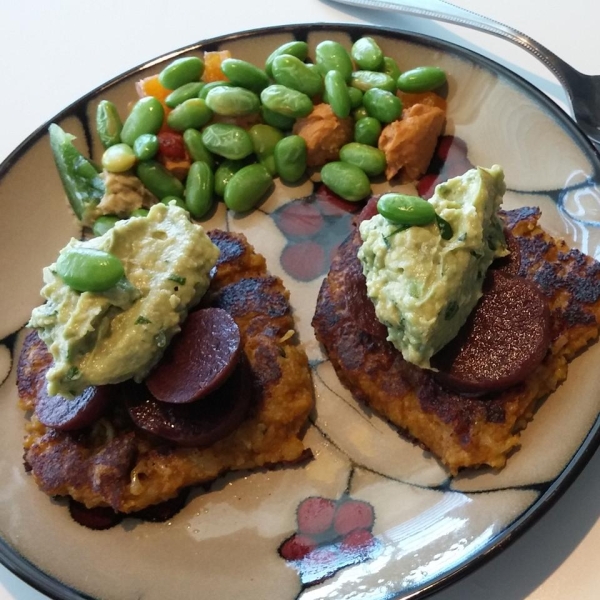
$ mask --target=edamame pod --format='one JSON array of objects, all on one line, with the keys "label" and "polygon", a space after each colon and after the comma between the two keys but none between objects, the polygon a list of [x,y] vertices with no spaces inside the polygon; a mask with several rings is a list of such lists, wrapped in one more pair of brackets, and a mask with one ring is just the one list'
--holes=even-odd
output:
[{"label": "edamame pod", "polygon": [[346,49],[339,43],[331,40],[327,40],[318,44],[315,51],[316,64],[324,77],[329,70],[336,70],[340,72],[344,78],[345,82],[349,84],[353,68],[352,61]]},{"label": "edamame pod", "polygon": [[269,85],[269,78],[263,70],[248,62],[243,60],[232,58],[227,58],[221,64],[221,70],[233,85],[244,87],[259,94],[263,89]]},{"label": "edamame pod", "polygon": [[101,143],[105,149],[121,142],[120,136],[123,125],[115,104],[107,100],[103,100],[97,105],[96,118],[96,127]]},{"label": "edamame pod", "polygon": [[183,184],[162,165],[154,160],[151,160],[138,163],[136,173],[138,177],[149,191],[161,200],[167,196],[172,196],[183,197],[184,188]]},{"label": "edamame pod", "polygon": [[164,110],[162,105],[159,100],[151,96],[147,96],[137,101],[124,123],[121,133],[121,141],[132,146],[140,135],[147,134],[157,134],[162,125],[164,116]]},{"label": "edamame pod", "polygon": [[191,128],[184,131],[183,136],[184,145],[193,161],[201,161],[206,162],[214,170],[214,158],[204,145],[201,132],[195,129]]},{"label": "edamame pod", "polygon": [[226,186],[235,173],[248,164],[244,161],[225,160],[220,164],[215,173],[214,186],[214,190],[217,195],[223,197],[225,192]]},{"label": "edamame pod", "polygon": [[120,173],[129,170],[135,165],[137,160],[133,150],[128,144],[120,143],[109,147],[104,152],[102,156],[102,165],[105,170],[114,173]]},{"label": "edamame pod", "polygon": [[102,235],[114,227],[115,223],[121,219],[115,215],[102,215],[97,218],[92,227],[92,230],[95,236],[100,236]]},{"label": "edamame pod", "polygon": [[390,123],[396,120],[401,116],[402,110],[402,102],[396,95],[388,91],[377,88],[373,88],[364,93],[363,100],[363,104],[367,111],[368,115],[383,123]]},{"label": "edamame pod", "polygon": [[153,134],[143,134],[136,139],[133,147],[133,151],[138,160],[148,160],[154,157],[158,151],[159,145],[158,137]]},{"label": "edamame pod", "polygon": [[272,76],[276,83],[280,84],[303,93],[310,97],[314,96],[321,93],[323,89],[323,81],[320,72],[311,68],[296,57],[289,55],[282,55],[275,58],[272,63]]},{"label": "edamame pod", "polygon": [[243,116],[257,112],[260,108],[260,101],[257,95],[253,92],[242,87],[232,86],[233,87],[221,86],[213,89],[206,95],[206,104],[214,113],[225,116]]},{"label": "edamame pod", "polygon": [[185,202],[190,213],[196,218],[201,218],[209,211],[213,204],[214,176],[212,170],[206,162],[198,161],[191,164],[186,180],[185,197]]},{"label": "edamame pod", "polygon": [[361,70],[377,71],[381,69],[383,65],[383,52],[373,38],[369,37],[362,37],[353,44],[351,51],[351,55]]},{"label": "edamame pod", "polygon": [[324,165],[321,170],[321,178],[324,184],[341,197],[349,201],[359,201],[370,195],[371,191],[370,183],[368,178],[364,171],[354,165],[340,161],[334,161]]},{"label": "edamame pod", "polygon": [[234,174],[225,187],[224,200],[227,207],[232,210],[239,212],[247,211],[253,208],[263,197],[272,185],[272,177],[264,166],[260,164],[252,164],[244,167]]},{"label": "edamame pod", "polygon": [[170,90],[174,90],[187,83],[199,80],[203,73],[204,69],[204,63],[199,57],[185,57],[177,59],[172,62],[160,72],[158,79],[162,86]]},{"label": "edamame pod", "polygon": [[351,80],[350,85],[359,89],[364,92],[370,89],[375,88],[383,89],[395,93],[397,88],[396,83],[389,75],[381,72],[369,71],[362,70],[360,71],[356,71],[351,74]]},{"label": "edamame pod", "polygon": [[307,116],[313,109],[313,105],[311,100],[307,95],[277,83],[269,86],[262,91],[260,97],[263,104],[270,110],[288,117],[299,118]]},{"label": "edamame pod", "polygon": [[263,119],[266,123],[283,131],[288,131],[292,129],[296,120],[292,117],[289,117],[273,111],[262,105],[260,111],[261,109],[261,115]]},{"label": "edamame pod", "polygon": [[407,93],[420,93],[433,90],[443,85],[446,81],[446,77],[445,73],[441,68],[432,66],[423,66],[405,72],[400,75],[397,81],[397,85],[400,90]]},{"label": "edamame pod", "polygon": [[203,86],[198,94],[198,97],[205,100],[209,92],[213,89],[220,87],[232,87],[232,83],[225,81],[214,81],[208,83]]},{"label": "edamame pod", "polygon": [[382,129],[380,122],[375,118],[367,116],[355,122],[354,133],[354,138],[356,142],[377,147],[379,137]]},{"label": "edamame pod", "polygon": [[325,76],[325,89],[327,93],[327,101],[330,105],[335,115],[340,118],[345,118],[349,116],[351,108],[351,103],[347,85],[342,74],[336,70],[329,70]]},{"label": "edamame pod", "polygon": [[79,246],[69,248],[60,254],[56,263],[56,271],[59,277],[71,288],[80,292],[100,292],[105,291],[115,286],[125,273],[123,264],[117,256],[101,250]]},{"label": "edamame pod", "polygon": [[193,98],[183,102],[170,112],[167,118],[167,124],[176,131],[184,131],[190,128],[194,128],[198,129],[205,125],[212,117],[212,111],[207,105],[206,101],[199,98]]},{"label": "edamame pod", "polygon": [[199,81],[193,81],[177,88],[168,95],[165,100],[165,104],[170,108],[174,108],[186,100],[197,97],[204,85],[204,83]]},{"label": "edamame pod", "polygon": [[380,150],[369,145],[353,142],[345,145],[340,149],[340,160],[356,166],[366,173],[370,178],[382,174],[386,167],[386,161],[385,154]]},{"label": "edamame pod", "polygon": [[202,133],[202,141],[207,149],[211,152],[228,159],[237,160],[244,158],[253,152],[253,148],[252,141],[248,133],[242,128],[234,125],[219,123],[215,123],[206,127]]},{"label": "edamame pod", "polygon": [[433,205],[419,197],[395,193],[388,193],[381,196],[377,203],[377,209],[380,214],[390,221],[399,225],[416,226],[423,226],[432,223],[436,220],[436,214]]},{"label": "edamame pod", "polygon": [[290,55],[295,57],[302,61],[306,59],[308,55],[308,44],[303,41],[293,41],[284,44],[272,52],[267,59],[265,63],[265,71],[268,76],[272,78],[272,64],[275,58],[282,55]]},{"label": "edamame pod", "polygon": [[305,173],[307,165],[307,148],[306,141],[300,135],[291,135],[280,140],[275,147],[274,151],[274,155],[276,170],[282,180],[291,183],[298,181]]}]

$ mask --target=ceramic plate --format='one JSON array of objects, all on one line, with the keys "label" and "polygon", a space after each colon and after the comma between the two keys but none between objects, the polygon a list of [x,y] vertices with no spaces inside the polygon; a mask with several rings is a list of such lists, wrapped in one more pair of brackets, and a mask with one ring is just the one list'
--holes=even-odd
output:
[{"label": "ceramic plate", "polygon": [[[318,291],[334,249],[349,231],[351,212],[330,214],[310,179],[292,187],[279,186],[258,210],[244,216],[227,214],[222,204],[204,225],[243,232],[266,258],[271,272],[282,277],[291,294],[298,330],[311,364],[317,404],[304,440],[316,457],[302,467],[232,474],[216,480],[207,492],[197,494],[168,524],[145,523],[129,519],[111,530],[94,532],[72,522],[65,504],[43,495],[22,467],[23,415],[17,407],[14,366],[30,311],[40,302],[41,270],[80,229],[65,200],[50,154],[46,124],[17,149],[1,167],[0,338],[0,558],[9,568],[53,598],[162,599],[196,598],[200,590],[209,597],[265,599],[405,598],[423,596],[460,577],[512,540],[542,514],[579,472],[599,442],[600,346],[594,346],[573,360],[566,383],[546,400],[522,435],[522,446],[499,472],[484,470],[451,477],[435,458],[400,435],[393,427],[355,402],[341,385],[314,338],[310,323]],[[594,257],[600,252],[600,161],[593,148],[567,117],[543,95],[503,67],[453,45],[405,33],[371,29],[363,26],[304,25],[241,33],[200,43],[175,54],[188,55],[221,48],[261,66],[272,49],[293,38],[306,40],[312,48],[323,39],[336,39],[347,46],[364,34],[375,36],[387,55],[397,58],[402,70],[425,64],[439,65],[449,74],[447,134],[463,139],[467,148],[455,162],[437,160],[437,168],[448,176],[470,164],[504,166],[507,181],[506,208],[533,205],[541,207],[543,227]],[[308,496],[340,501],[356,500],[363,517],[348,508],[350,519],[361,517],[369,542],[365,545],[326,535],[314,551],[298,561],[281,551],[283,543],[298,529],[296,509]],[[100,98],[114,101],[123,114],[135,94],[134,81],[160,71],[164,61],[158,60],[127,73],[81,99],[53,119],[76,136],[80,148],[97,160],[102,150],[91,123]],[[386,190],[386,184],[375,184],[374,191]]]}]

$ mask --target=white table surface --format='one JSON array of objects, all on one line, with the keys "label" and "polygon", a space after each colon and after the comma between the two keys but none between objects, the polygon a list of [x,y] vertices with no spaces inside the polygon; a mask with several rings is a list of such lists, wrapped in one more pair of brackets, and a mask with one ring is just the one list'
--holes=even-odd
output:
[{"label": "white table surface", "polygon": [[[75,99],[125,70],[177,48],[221,34],[263,26],[307,22],[344,22],[357,21],[419,32],[460,44],[497,60],[525,77],[568,110],[564,93],[553,76],[541,64],[520,49],[502,40],[455,26],[407,16],[368,11],[317,0],[233,0],[210,2],[203,0],[180,0],[174,3],[155,0],[105,0],[93,3],[85,0],[38,0],[16,1],[0,0],[0,162],[38,127]],[[600,597],[600,570],[597,559],[600,554],[600,457],[598,453],[556,505],[519,539],[478,570],[448,588],[433,595],[432,600],[594,600]],[[458,0],[459,6],[479,11],[524,31],[585,73],[600,73],[597,33],[600,11],[597,0],[503,0],[495,3]],[[42,600],[46,598],[0,565],[0,600]],[[444,3],[432,0],[427,4],[440,6]]]}]

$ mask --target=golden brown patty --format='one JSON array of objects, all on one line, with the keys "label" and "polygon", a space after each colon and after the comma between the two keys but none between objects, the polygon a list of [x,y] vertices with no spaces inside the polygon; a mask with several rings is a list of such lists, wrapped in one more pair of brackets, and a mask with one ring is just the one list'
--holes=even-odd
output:
[{"label": "golden brown patty", "polygon": [[[174,497],[184,488],[210,481],[226,471],[264,467],[301,460],[311,453],[304,448],[300,437],[313,403],[312,385],[306,356],[293,337],[294,325],[286,291],[280,279],[268,275],[264,258],[256,252],[243,236],[214,230],[209,235],[221,252],[210,288],[204,300],[205,305],[221,307],[230,313],[240,328],[243,349],[252,371],[253,405],[247,417],[235,431],[225,438],[204,449],[178,447],[135,429],[117,393],[110,412],[90,429],[67,433],[46,428],[32,414],[25,442],[25,459],[39,487],[49,495],[69,496],[89,507],[110,506],[120,512],[132,512]],[[34,411],[39,388],[45,384],[44,374],[53,360],[36,332],[30,332],[26,338],[19,361],[17,380],[22,409]]]},{"label": "golden brown patty", "polygon": [[502,214],[507,226],[517,242],[520,256],[517,275],[536,282],[548,300],[551,314],[552,340],[550,349],[541,364],[521,383],[503,392],[480,398],[470,398],[444,390],[428,372],[404,361],[398,351],[386,340],[387,330],[376,318],[373,305],[366,295],[366,285],[357,253],[361,241],[358,227],[341,246],[320,291],[313,323],[318,340],[322,343],[341,381],[358,400],[366,403],[413,437],[437,456],[455,474],[460,468],[487,465],[498,468],[504,466],[508,453],[519,444],[518,432],[532,418],[536,402],[555,389],[566,377],[568,360],[597,336],[600,317],[600,263],[548,235],[537,225],[540,214],[538,208],[524,208]]}]

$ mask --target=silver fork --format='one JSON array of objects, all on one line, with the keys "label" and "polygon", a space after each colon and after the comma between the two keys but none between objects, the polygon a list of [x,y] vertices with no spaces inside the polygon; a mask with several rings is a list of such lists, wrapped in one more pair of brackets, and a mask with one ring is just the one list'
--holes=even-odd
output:
[{"label": "silver fork", "polygon": [[397,0],[332,0],[345,4],[382,10],[394,11],[455,24],[489,33],[518,45],[542,62],[558,79],[568,96],[575,120],[583,132],[587,135],[598,150],[600,150],[600,76],[583,74],[572,67],[543,45],[518,30],[469,10],[461,8],[451,3],[440,0],[447,8],[443,11],[424,7],[427,2],[420,1],[418,6]]}]

